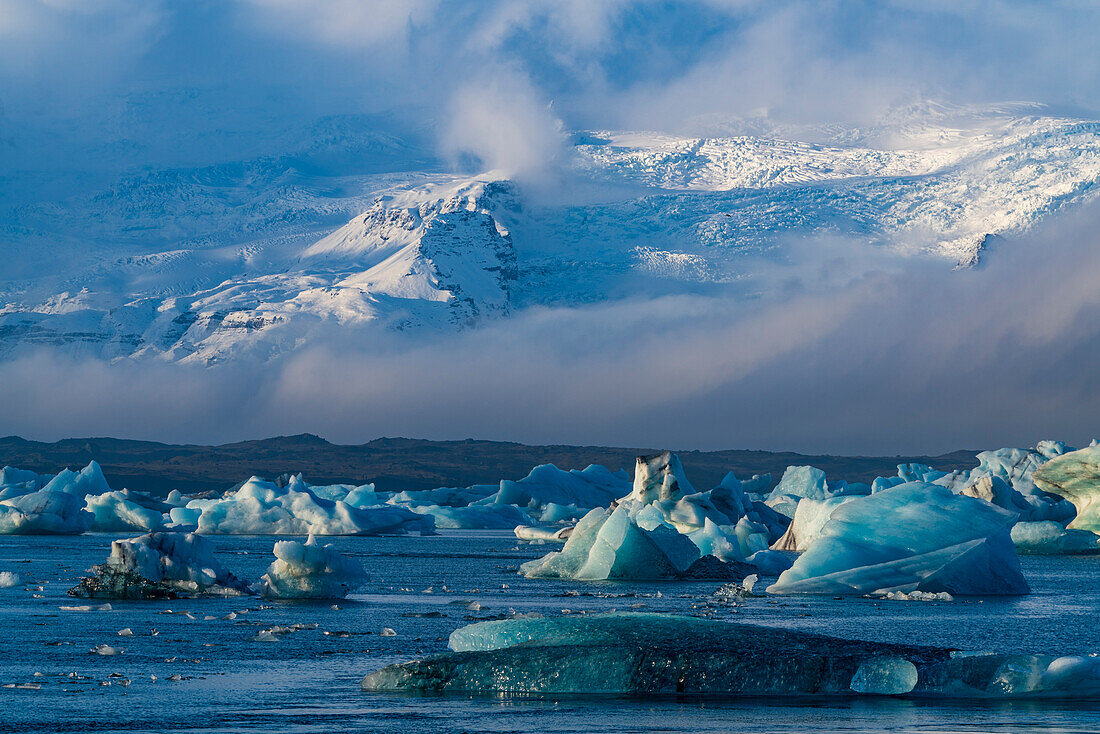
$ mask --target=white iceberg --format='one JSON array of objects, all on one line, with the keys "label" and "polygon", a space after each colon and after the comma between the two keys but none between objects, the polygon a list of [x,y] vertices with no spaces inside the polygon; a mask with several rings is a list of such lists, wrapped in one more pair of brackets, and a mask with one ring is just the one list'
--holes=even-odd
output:
[{"label": "white iceberg", "polygon": [[134,538],[113,541],[108,561],[93,568],[94,576],[84,578],[79,585],[68,592],[75,596],[101,598],[167,598],[200,594],[231,594],[246,591],[246,585],[223,567],[214,557],[214,546],[210,541],[198,535],[168,532],[157,532]]},{"label": "white iceberg", "polygon": [[434,532],[433,517],[418,514],[406,508],[386,505],[364,508],[351,506],[344,502],[320,498],[297,474],[285,487],[253,477],[236,490],[228,492],[221,498],[192,500],[184,507],[171,510],[172,522],[187,524],[193,521],[197,532],[202,534],[340,535],[367,535],[416,531],[426,535]]},{"label": "white iceberg", "polygon": [[366,577],[365,571],[358,562],[337,552],[332,545],[320,545],[312,534],[305,543],[294,541],[280,541],[275,543],[273,551],[276,558],[260,581],[253,587],[254,591],[267,598],[288,599],[342,599]]},{"label": "white iceberg", "polygon": [[162,529],[165,524],[165,515],[160,511],[146,507],[139,503],[132,494],[126,491],[109,491],[98,495],[86,495],[85,500],[85,507],[94,517],[91,529],[98,532],[139,531],[151,532]]},{"label": "white iceberg", "polygon": [[84,496],[58,490],[45,488],[0,501],[0,534],[81,534],[90,529],[95,515],[86,511]]},{"label": "white iceberg", "polygon": [[1009,532],[1018,516],[981,500],[954,494],[943,486],[913,481],[835,507],[819,536],[768,591],[777,594],[884,594],[891,591],[947,592],[954,595],[989,595],[1029,593]]}]

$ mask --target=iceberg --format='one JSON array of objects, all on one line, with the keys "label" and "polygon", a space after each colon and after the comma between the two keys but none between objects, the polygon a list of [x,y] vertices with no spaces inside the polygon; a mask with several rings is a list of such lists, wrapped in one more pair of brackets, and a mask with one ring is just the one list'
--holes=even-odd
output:
[{"label": "iceberg", "polygon": [[389,666],[363,677],[363,690],[448,693],[653,695],[754,696],[890,696],[977,699],[1063,697],[1091,697],[1100,692],[1100,659],[1094,657],[996,654],[959,654],[945,648],[848,640],[792,630],[652,613],[608,613],[533,619],[513,619],[477,623],[454,631],[449,640],[452,652]]},{"label": "iceberg", "polygon": [[68,594],[79,597],[132,599],[171,598],[204,594],[238,594],[247,591],[247,585],[222,567],[215,558],[213,543],[199,535],[158,531],[135,538],[112,541],[110,555],[105,563],[93,567],[93,576],[84,578]]},{"label": "iceberg", "polygon": [[356,561],[340,554],[330,545],[320,545],[312,535],[303,543],[296,541],[280,541],[275,543],[273,551],[276,558],[252,590],[266,598],[287,599],[342,599],[367,576],[361,565]]},{"label": "iceberg", "polygon": [[81,534],[91,529],[95,515],[85,510],[84,496],[54,489],[44,488],[0,501],[0,534]]},{"label": "iceberg", "polygon": [[423,516],[434,518],[435,527],[451,529],[511,529],[519,525],[533,524],[533,519],[516,506],[505,504],[482,505],[474,504],[463,507],[448,507],[436,505],[424,505],[411,504],[398,506]]},{"label": "iceberg", "polygon": [[193,521],[197,532],[203,534],[339,535],[367,535],[416,531],[422,534],[433,534],[435,525],[432,517],[415,513],[407,508],[387,505],[367,508],[354,507],[344,502],[322,499],[297,474],[283,487],[253,476],[238,489],[228,492],[222,498],[190,500],[185,508],[175,508],[170,512],[173,522],[183,525]]},{"label": "iceberg", "polygon": [[1067,529],[1057,522],[1051,521],[1039,521],[1035,522],[1019,522],[1011,528],[1011,537],[1019,554],[1054,555],[1100,553],[1100,535],[1087,530],[1077,529]]},{"label": "iceberg", "polygon": [[[783,565],[787,559],[769,557],[769,526],[750,518],[765,519],[731,479],[710,492],[696,492],[687,479],[678,458],[669,452],[654,455],[638,457],[632,493],[608,508],[593,509],[581,519],[570,534],[562,550],[522,565],[519,573],[531,578],[565,578],[583,580],[627,579],[640,580],[695,578],[740,579],[754,569],[744,563],[747,556],[761,553],[760,562],[773,569]],[[768,520],[775,522],[778,518],[768,510]]]},{"label": "iceberg", "polygon": [[85,500],[85,509],[94,515],[91,529],[100,532],[130,531],[134,530],[150,532],[162,529],[165,523],[165,517],[163,512],[151,509],[138,502],[130,492],[124,491],[110,491],[97,495],[86,495]]},{"label": "iceberg", "polygon": [[1071,502],[1076,507],[1076,517],[1069,523],[1068,528],[1100,532],[1100,445],[1095,440],[1090,447],[1062,454],[1041,465],[1034,473],[1033,478],[1038,488],[1062,497]]},{"label": "iceberg", "polygon": [[767,591],[776,594],[883,594],[893,591],[947,592],[953,595],[1005,595],[1029,593],[1009,532],[1018,516],[986,502],[957,494],[939,485],[912,481],[841,505],[834,510],[816,540]]}]

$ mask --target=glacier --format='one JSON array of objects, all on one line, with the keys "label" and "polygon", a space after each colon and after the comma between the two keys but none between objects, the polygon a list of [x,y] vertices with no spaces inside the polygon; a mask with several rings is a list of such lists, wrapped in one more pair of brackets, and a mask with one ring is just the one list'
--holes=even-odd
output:
[{"label": "glacier", "polygon": [[329,115],[280,155],[236,160],[230,157],[191,168],[137,167],[75,192],[39,200],[0,202],[0,239],[9,255],[8,278],[0,283],[0,356],[45,345],[78,354],[212,365],[249,354],[266,358],[320,338],[328,327],[376,326],[392,331],[467,329],[532,307],[592,303],[652,292],[655,281],[675,293],[706,287],[741,299],[777,290],[770,273],[788,258],[793,242],[819,235],[851,237],[873,258],[879,253],[962,266],[978,263],[995,237],[1025,231],[1049,213],[1093,199],[1100,170],[1100,123],[1027,103],[963,107],[929,103],[893,110],[872,126],[802,130],[758,120],[751,129],[697,138],[642,131],[573,131],[564,169],[575,195],[562,202],[538,200],[499,170],[472,175],[448,173],[446,163],[392,135],[382,135],[362,116]]},{"label": "glacier", "polygon": [[363,690],[473,694],[597,694],[615,696],[661,695],[754,696],[899,696],[940,699],[1090,698],[1100,692],[1100,661],[1097,657],[982,653],[961,653],[943,648],[841,639],[805,632],[663,614],[620,612],[481,622],[456,630],[449,639],[452,652],[388,666],[363,677]]},{"label": "glacier", "polygon": [[171,598],[201,594],[231,595],[246,593],[247,585],[224,568],[215,558],[213,543],[199,535],[170,532],[156,532],[133,538],[112,541],[110,554],[105,562],[92,568],[93,576],[83,578],[78,585],[69,591],[70,595],[82,597],[132,599]]},{"label": "glacier", "polygon": [[304,543],[296,541],[279,541],[274,544],[273,552],[276,558],[252,590],[263,597],[277,599],[342,599],[365,578],[366,573],[358,562],[337,552],[331,545],[321,545],[311,534]]},{"label": "glacier", "polygon": [[1019,516],[981,500],[953,493],[947,488],[924,482],[908,482],[835,507],[817,538],[767,592],[775,594],[883,594],[894,591],[946,592],[955,595],[1005,595],[1029,593],[1009,531]]}]

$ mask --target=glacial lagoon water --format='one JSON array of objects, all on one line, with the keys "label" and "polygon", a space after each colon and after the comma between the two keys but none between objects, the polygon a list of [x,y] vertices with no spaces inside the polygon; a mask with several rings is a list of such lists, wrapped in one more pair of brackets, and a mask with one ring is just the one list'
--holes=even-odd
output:
[{"label": "glacial lagoon water", "polygon": [[[372,694],[359,690],[363,675],[384,665],[446,650],[446,637],[460,625],[510,612],[575,613],[616,609],[678,612],[807,630],[845,637],[952,646],[961,649],[1065,654],[1100,651],[1100,557],[1021,558],[1032,595],[1013,599],[916,602],[821,598],[752,597],[733,607],[714,600],[715,582],[585,584],[520,578],[516,566],[555,547],[520,543],[503,531],[444,531],[438,536],[335,538],[326,540],[361,561],[372,575],[360,593],[340,603],[264,602],[250,597],[112,603],[109,611],[65,611],[61,607],[100,604],[65,595],[89,566],[105,559],[113,535],[0,538],[0,571],[18,572],[24,583],[0,590],[0,686],[0,709],[0,732],[255,732],[770,732],[1100,732],[1100,701],[971,703],[866,699],[746,700],[452,697]],[[255,580],[271,560],[272,537],[214,537],[222,563],[240,576]],[[297,624],[302,628],[276,635],[274,643],[253,640],[261,630]],[[90,652],[100,644],[123,650],[115,656]]]}]

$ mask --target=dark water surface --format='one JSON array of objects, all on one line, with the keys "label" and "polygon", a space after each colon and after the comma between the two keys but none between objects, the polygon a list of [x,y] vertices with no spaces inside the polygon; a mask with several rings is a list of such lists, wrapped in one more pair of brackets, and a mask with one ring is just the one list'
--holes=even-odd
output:
[{"label": "dark water surface", "polygon": [[[1021,558],[1033,595],[1016,599],[943,602],[890,602],[861,599],[754,598],[735,608],[711,603],[714,582],[582,584],[518,578],[516,565],[553,548],[519,544],[506,533],[452,531],[436,537],[330,538],[341,551],[359,557],[372,575],[362,593],[339,603],[264,602],[251,598],[112,603],[111,611],[62,611],[59,607],[89,603],[64,594],[88,567],[105,559],[112,535],[68,537],[0,537],[0,571],[18,572],[26,583],[0,591],[0,685],[39,685],[37,689],[0,687],[0,732],[318,732],[807,732],[1100,732],[1100,703],[939,703],[890,700],[631,700],[397,696],[365,693],[358,688],[363,675],[384,665],[445,650],[448,633],[474,619],[515,611],[641,610],[692,613],[865,639],[951,646],[964,649],[1065,654],[1100,651],[1100,558]],[[271,560],[272,537],[213,537],[223,564],[239,575],[255,581]],[[318,626],[281,635],[278,642],[252,641],[259,630],[296,623]],[[125,650],[115,657],[93,654],[89,650],[100,643]],[[123,627],[132,629],[133,637],[118,637]],[[396,636],[379,635],[388,626]]]}]

